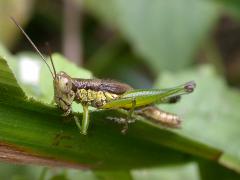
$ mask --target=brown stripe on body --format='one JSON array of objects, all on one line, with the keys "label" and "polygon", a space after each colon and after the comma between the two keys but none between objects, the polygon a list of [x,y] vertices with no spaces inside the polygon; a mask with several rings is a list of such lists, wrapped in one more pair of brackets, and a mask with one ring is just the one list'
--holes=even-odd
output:
[{"label": "brown stripe on body", "polygon": [[181,123],[180,117],[174,114],[163,111],[158,108],[154,106],[146,106],[146,107],[136,110],[135,113],[139,115],[143,116],[150,119],[151,120],[156,123],[159,123],[165,126],[173,128],[179,128]]},{"label": "brown stripe on body", "polygon": [[84,89],[88,90],[89,89],[95,91],[100,91],[112,93],[119,95],[120,95],[134,88],[126,84],[122,83],[112,80],[93,79],[85,79],[73,78],[72,81],[73,85],[73,89],[75,92],[79,89]]}]

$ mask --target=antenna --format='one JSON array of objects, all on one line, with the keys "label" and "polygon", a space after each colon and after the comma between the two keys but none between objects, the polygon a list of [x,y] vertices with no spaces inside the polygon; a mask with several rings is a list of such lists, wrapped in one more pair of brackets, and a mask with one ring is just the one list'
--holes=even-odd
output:
[{"label": "antenna", "polygon": [[14,23],[20,30],[30,43],[35,50],[39,55],[45,63],[47,66],[53,78],[53,80],[54,78],[55,80],[54,75],[51,69],[43,55],[39,50],[37,47],[26,33],[23,29],[17,22],[13,17],[10,17],[11,19]]},{"label": "antenna", "polygon": [[50,57],[50,59],[53,69],[55,77],[56,77],[56,70],[53,62],[52,55],[51,57],[52,52],[48,42],[47,41],[46,45],[49,57]]}]

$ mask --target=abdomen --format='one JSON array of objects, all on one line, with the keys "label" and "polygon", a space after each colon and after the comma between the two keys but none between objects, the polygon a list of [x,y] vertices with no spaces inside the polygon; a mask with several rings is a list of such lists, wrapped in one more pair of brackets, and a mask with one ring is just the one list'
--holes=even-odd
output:
[{"label": "abdomen", "polygon": [[173,128],[179,128],[181,123],[180,117],[174,114],[166,112],[154,106],[146,106],[146,107],[136,110],[135,113],[139,115],[143,116],[149,119],[155,123],[159,123],[165,126]]}]

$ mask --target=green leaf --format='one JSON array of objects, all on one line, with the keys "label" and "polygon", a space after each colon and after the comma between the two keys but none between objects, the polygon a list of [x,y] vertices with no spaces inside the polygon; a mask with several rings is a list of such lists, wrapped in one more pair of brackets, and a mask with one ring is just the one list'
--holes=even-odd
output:
[{"label": "green leaf", "polygon": [[1,162],[0,165],[0,179],[9,179],[13,180],[18,179],[25,179],[23,180],[32,179],[38,179],[39,176],[41,172],[42,168],[43,167],[30,166],[26,166],[13,164],[9,164],[5,162]]},{"label": "green leaf", "polygon": [[50,168],[46,167],[29,165],[25,165],[9,164],[5,162],[4,163],[0,163],[0,179],[5,179],[18,180],[22,179],[23,180],[27,180],[36,179],[41,180],[52,179],[58,177],[64,177],[68,180],[77,180],[81,179],[88,180],[98,180],[95,176],[92,171],[88,170],[65,169],[63,168]]},{"label": "green leaf", "polygon": [[[59,110],[55,106],[41,103],[26,96],[17,83],[12,73],[4,60],[0,58],[0,140],[2,153],[11,150],[12,156],[4,154],[5,159],[10,161],[13,155],[15,160],[26,163],[39,163],[47,165],[62,166],[80,168],[103,169],[114,169],[123,170],[137,168],[149,167],[186,162],[193,159],[193,155],[213,160],[217,160],[221,152],[218,150],[190,140],[177,134],[161,128],[144,119],[139,118],[137,122],[131,125],[127,135],[122,135],[120,131],[122,127],[111,121],[107,120],[107,117],[118,117],[127,115],[125,111],[94,111],[90,113],[91,121],[88,135],[84,136],[80,134],[73,121],[66,123]],[[78,118],[82,119],[82,114],[78,114]]]},{"label": "green leaf", "polygon": [[238,111],[240,104],[240,91],[228,88],[224,80],[217,76],[212,67],[206,66],[201,67],[201,68],[183,73],[169,74],[171,73],[164,73],[159,79],[156,84],[156,87],[166,87],[189,81],[189,77],[196,81],[197,87],[195,92],[189,96],[183,97],[182,101],[178,105],[169,107],[165,106],[165,108],[171,112],[175,112],[181,115],[184,120],[181,131],[176,131],[177,134],[187,137],[222,150],[224,152],[219,161],[220,163],[230,167],[240,172],[240,156],[239,152],[240,144],[239,138],[240,134],[239,128],[240,122],[240,114]]},{"label": "green leaf", "polygon": [[139,170],[133,170],[132,172],[132,176],[137,180],[150,180],[148,179],[155,180],[161,179],[168,180],[179,180],[186,179],[197,180],[199,179],[198,164],[193,162],[189,162],[191,163],[187,163],[179,165],[172,165],[160,168],[156,168]]},{"label": "green leaf", "polygon": [[238,0],[210,0],[212,1],[216,3],[217,3],[222,6],[223,9],[224,7],[224,10],[230,13],[232,14],[230,15],[235,15],[239,18],[240,1]]},{"label": "green leaf", "polygon": [[146,0],[130,0],[132,1],[124,0],[107,0],[103,1],[93,0],[89,0],[84,3],[90,10],[104,20],[116,26],[131,44],[139,55],[140,55],[146,59],[150,66],[155,72],[159,72],[160,69],[178,70],[190,64],[194,60],[193,56],[194,56],[198,47],[213,25],[218,16],[218,6],[211,2],[195,0],[154,0],[150,1]]},{"label": "green leaf", "polygon": [[129,171],[96,171],[94,172],[97,178],[101,180],[113,180],[111,179],[120,180],[133,180],[133,179]]},{"label": "green leaf", "polygon": [[240,177],[240,175],[237,173],[228,169],[224,168],[221,166],[215,163],[203,161],[200,161],[199,165],[200,175],[201,179],[207,180],[218,179],[225,179],[238,180]]}]

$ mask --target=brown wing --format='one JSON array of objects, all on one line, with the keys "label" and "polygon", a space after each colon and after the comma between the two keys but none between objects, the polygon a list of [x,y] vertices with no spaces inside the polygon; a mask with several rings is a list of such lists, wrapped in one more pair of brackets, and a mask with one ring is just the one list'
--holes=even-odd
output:
[{"label": "brown wing", "polygon": [[125,93],[125,92],[130,90],[133,89],[132,87],[127,84],[118,82],[113,80],[94,79],[84,79],[74,78],[72,79],[73,85],[73,90],[82,89],[90,89],[96,91],[101,91],[108,92],[120,95],[121,94]]}]

